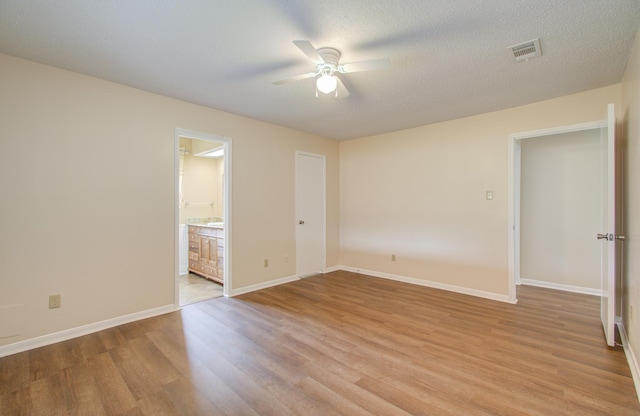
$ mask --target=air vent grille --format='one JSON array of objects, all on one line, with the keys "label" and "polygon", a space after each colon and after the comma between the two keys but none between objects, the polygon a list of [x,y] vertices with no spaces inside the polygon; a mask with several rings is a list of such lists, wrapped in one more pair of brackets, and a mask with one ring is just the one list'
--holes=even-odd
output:
[{"label": "air vent grille", "polygon": [[533,40],[508,47],[512,52],[515,60],[517,62],[525,61],[537,57],[541,56],[541,52],[540,48],[539,39],[533,39]]}]

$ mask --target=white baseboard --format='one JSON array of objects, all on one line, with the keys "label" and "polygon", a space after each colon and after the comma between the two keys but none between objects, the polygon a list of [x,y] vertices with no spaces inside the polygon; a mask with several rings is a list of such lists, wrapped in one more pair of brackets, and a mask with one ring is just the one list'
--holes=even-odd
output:
[{"label": "white baseboard", "polygon": [[348,266],[339,266],[339,270],[341,270],[363,274],[374,277],[382,278],[401,282],[439,289],[457,293],[479,297],[502,302],[514,304],[517,303],[517,299],[512,299],[507,295],[503,295],[452,285],[426,280],[403,276],[367,270]]},{"label": "white baseboard", "polygon": [[602,296],[602,291],[599,289],[595,289],[576,286],[560,284],[543,281],[528,279],[521,279],[520,284],[527,285],[558,290],[570,292],[590,295],[597,296]]},{"label": "white baseboard", "polygon": [[0,347],[0,357],[6,356],[75,338],[120,325],[143,319],[152,317],[164,314],[178,310],[174,304],[164,306],[109,319],[41,336],[17,342]]},{"label": "white baseboard", "polygon": [[298,276],[290,276],[266,282],[248,286],[237,289],[232,290],[229,296],[231,297],[240,295],[263,289],[295,281],[300,280]]},{"label": "white baseboard", "polygon": [[[171,312],[179,309],[174,304],[135,313],[73,328],[50,334],[17,342],[0,347],[0,357],[6,356],[40,347],[75,338],[109,328],[139,320]],[[258,290],[299,280],[298,276],[290,276],[271,281],[241,288],[232,291],[228,296],[236,296]]]},{"label": "white baseboard", "polygon": [[640,401],[640,366],[638,361],[629,343],[625,328],[621,323],[617,324],[621,338],[622,343],[632,376],[636,390],[637,396]]},{"label": "white baseboard", "polygon": [[[229,296],[231,297],[240,295],[263,289],[300,280],[300,277],[296,276],[290,276],[286,277],[267,282],[262,283],[241,288],[233,290]],[[340,270],[342,270],[341,266],[333,266],[324,269],[323,273],[328,273]]]}]

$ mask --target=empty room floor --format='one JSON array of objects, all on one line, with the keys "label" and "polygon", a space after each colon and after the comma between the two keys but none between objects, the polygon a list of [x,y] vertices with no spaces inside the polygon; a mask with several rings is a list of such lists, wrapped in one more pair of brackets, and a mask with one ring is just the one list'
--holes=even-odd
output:
[{"label": "empty room floor", "polygon": [[231,298],[223,297],[186,306],[181,310],[0,359],[0,407],[2,414],[183,415],[435,415],[639,415],[640,407],[623,349],[606,347],[599,318],[599,298],[525,286],[518,288],[519,303],[514,305],[345,272],[335,272]]}]

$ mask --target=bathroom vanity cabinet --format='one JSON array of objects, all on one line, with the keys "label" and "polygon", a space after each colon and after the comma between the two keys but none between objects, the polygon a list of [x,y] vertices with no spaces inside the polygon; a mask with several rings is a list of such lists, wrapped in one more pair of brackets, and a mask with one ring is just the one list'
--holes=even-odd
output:
[{"label": "bathroom vanity cabinet", "polygon": [[215,226],[199,225],[188,225],[189,263],[188,270],[209,279],[220,283],[224,282],[223,262],[224,250],[224,232],[223,228]]}]

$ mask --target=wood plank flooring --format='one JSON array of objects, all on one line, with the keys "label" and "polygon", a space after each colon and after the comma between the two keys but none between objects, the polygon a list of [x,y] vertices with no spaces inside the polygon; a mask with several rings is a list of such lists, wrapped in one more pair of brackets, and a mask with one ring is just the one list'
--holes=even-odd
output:
[{"label": "wood plank flooring", "polygon": [[518,288],[519,304],[512,305],[344,272],[336,272],[232,298],[219,298],[183,307],[181,311],[141,321],[0,359],[0,415],[455,415],[640,415],[640,406],[622,348],[607,348],[599,322],[599,298],[531,287]]}]

